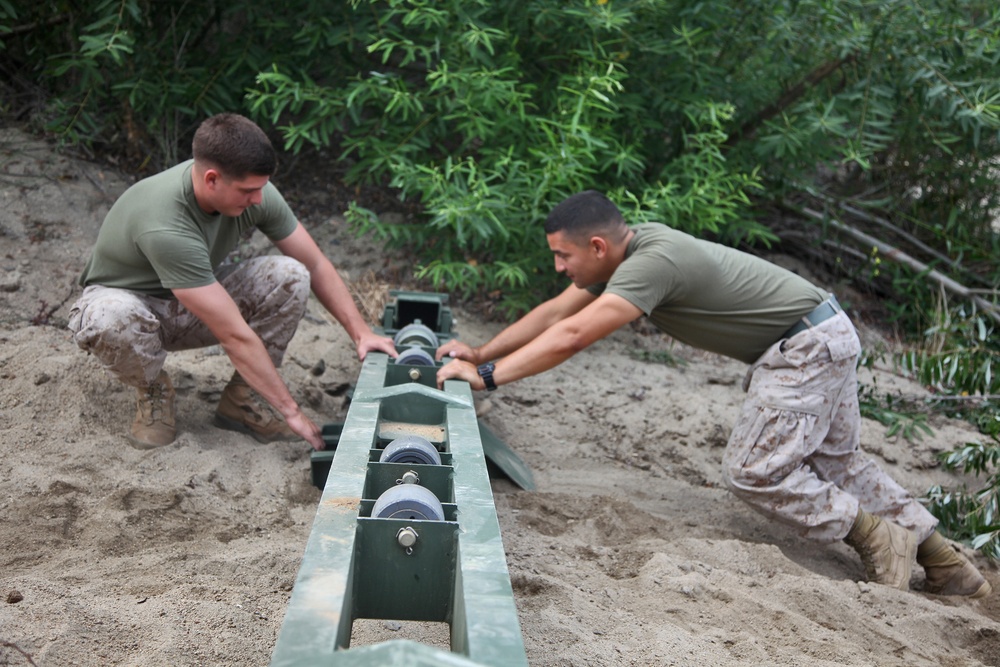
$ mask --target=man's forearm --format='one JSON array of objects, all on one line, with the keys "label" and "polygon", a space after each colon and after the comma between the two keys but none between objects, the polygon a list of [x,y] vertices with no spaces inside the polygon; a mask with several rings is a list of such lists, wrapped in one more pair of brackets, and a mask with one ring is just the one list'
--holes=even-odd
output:
[{"label": "man's forearm", "polygon": [[560,320],[559,313],[555,306],[554,301],[550,300],[539,305],[518,321],[504,329],[492,339],[476,349],[479,364],[506,356],[523,347],[540,336],[544,332]]},{"label": "man's forearm", "polygon": [[299,408],[278,373],[262,341],[246,322],[232,299],[218,282],[207,286],[174,290],[175,295],[181,304],[202,321],[216,338],[244,380],[270,404],[285,416],[298,412]]},{"label": "man's forearm", "polygon": [[496,365],[494,372],[494,380],[497,385],[506,384],[547,371],[559,365],[575,354],[577,350],[559,336],[561,327],[555,326],[548,329],[536,338],[504,356]]},{"label": "man's forearm", "polygon": [[[623,298],[615,295],[606,295],[570,317],[561,318],[524,344],[497,361],[492,378],[498,386],[546,371],[562,363],[574,355],[642,314],[641,310]],[[565,313],[565,309],[555,308],[558,314]]]},{"label": "man's forearm", "polygon": [[371,328],[360,313],[346,284],[333,265],[327,262],[322,262],[311,274],[311,287],[317,298],[324,307],[343,327],[356,345],[365,334],[371,333]]},{"label": "man's forearm", "polygon": [[286,418],[296,413],[300,409],[278,372],[260,339],[248,329],[250,338],[235,337],[226,341],[221,341],[221,345],[237,371],[250,386]]}]

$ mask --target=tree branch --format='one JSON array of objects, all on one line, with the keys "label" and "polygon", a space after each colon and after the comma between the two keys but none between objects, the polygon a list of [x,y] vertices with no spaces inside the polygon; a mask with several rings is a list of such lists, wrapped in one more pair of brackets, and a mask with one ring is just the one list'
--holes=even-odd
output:
[{"label": "tree branch", "polygon": [[848,225],[822,213],[804,207],[799,210],[802,214],[825,223],[854,239],[876,249],[883,257],[909,267],[916,271],[924,274],[946,291],[969,300],[996,322],[1000,324],[1000,306],[979,296],[980,290],[973,290],[932,268],[901,250]]},{"label": "tree branch", "polygon": [[[878,225],[893,234],[902,238],[908,243],[927,255],[935,258],[946,265],[951,269],[969,275],[969,271],[960,264],[943,253],[929,246],[911,234],[884,218],[873,214],[867,211],[819,192],[815,192],[810,189],[811,194],[828,204],[837,206],[844,211],[865,221]],[[981,280],[978,276],[973,275],[971,277]]]},{"label": "tree branch", "polygon": [[737,132],[730,136],[726,143],[727,146],[731,146],[743,139],[751,137],[760,126],[789,107],[804,95],[809,88],[813,87],[838,70],[844,65],[855,61],[857,56],[854,52],[845,57],[825,63],[816,68],[797,84],[785,90],[778,100],[761,110],[752,118],[745,122]]},{"label": "tree branch", "polygon": [[15,36],[32,32],[38,29],[48,27],[66,22],[70,19],[70,14],[62,14],[48,19],[44,21],[39,21],[12,27],[4,31],[0,29],[0,37],[6,37]]}]

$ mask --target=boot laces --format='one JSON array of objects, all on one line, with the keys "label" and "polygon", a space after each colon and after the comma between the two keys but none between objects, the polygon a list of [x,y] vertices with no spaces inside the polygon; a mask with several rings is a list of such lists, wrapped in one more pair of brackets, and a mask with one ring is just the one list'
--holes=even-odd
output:
[{"label": "boot laces", "polygon": [[863,543],[855,547],[857,552],[869,578],[875,578],[878,574],[878,568],[876,564],[875,551],[869,543]]},{"label": "boot laces", "polygon": [[146,396],[146,404],[148,407],[148,423],[152,424],[163,420],[165,399],[164,395],[165,385],[159,382],[154,382],[147,387]]}]

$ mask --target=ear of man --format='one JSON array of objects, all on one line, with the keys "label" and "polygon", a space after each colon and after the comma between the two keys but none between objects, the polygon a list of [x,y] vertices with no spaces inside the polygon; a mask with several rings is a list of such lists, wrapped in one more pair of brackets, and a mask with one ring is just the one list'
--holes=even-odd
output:
[{"label": "ear of man", "polygon": [[589,245],[594,254],[595,258],[599,259],[603,259],[607,256],[609,248],[609,243],[607,239],[599,235],[594,235],[589,240]]},{"label": "ear of man", "polygon": [[215,208],[213,194],[223,179],[221,172],[217,169],[213,167],[205,165],[200,165],[196,160],[192,173],[192,179],[194,190],[195,198],[201,208],[207,213],[215,213]]}]

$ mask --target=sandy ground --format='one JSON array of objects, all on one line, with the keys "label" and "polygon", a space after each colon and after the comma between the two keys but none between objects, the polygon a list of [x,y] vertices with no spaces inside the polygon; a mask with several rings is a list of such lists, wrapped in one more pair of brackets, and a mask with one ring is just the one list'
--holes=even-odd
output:
[{"label": "sandy ground", "polygon": [[[129,180],[100,166],[61,157],[9,127],[0,134],[0,665],[267,665],[271,656],[321,492],[311,486],[308,448],[299,442],[266,446],[210,425],[214,404],[232,368],[217,348],[172,355],[166,365],[178,388],[179,436],[174,444],[149,453],[131,448],[123,437],[133,417],[133,396],[72,343],[64,327],[78,276],[104,213]],[[945,666],[1000,665],[1000,595],[978,603],[924,595],[918,567],[909,593],[864,583],[860,561],[847,546],[808,544],[748,509],[722,487],[719,462],[741,400],[742,364],[685,348],[638,329],[626,329],[575,357],[557,370],[502,388],[480,404],[485,420],[533,469],[538,491],[524,492],[505,479],[494,479],[494,492],[527,653],[532,666],[760,665]],[[361,367],[344,334],[312,303],[281,370],[291,389],[319,424],[343,420],[347,389]],[[919,495],[934,483],[957,483],[935,463],[935,453],[978,436],[962,422],[936,421],[934,434],[914,443],[886,437],[884,426],[866,420],[863,444],[900,482]],[[330,210],[311,230],[349,280],[405,275],[405,263],[346,233],[338,210]],[[499,325],[480,322],[456,304],[459,337],[476,344],[497,331]],[[378,621],[358,629],[355,638],[404,636],[409,627]],[[864,377],[884,391],[921,389],[883,369]],[[669,350],[684,363],[676,367],[636,360],[633,350]],[[1000,589],[998,568],[976,558],[995,588]]]}]

